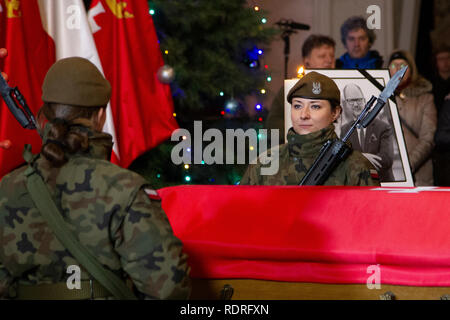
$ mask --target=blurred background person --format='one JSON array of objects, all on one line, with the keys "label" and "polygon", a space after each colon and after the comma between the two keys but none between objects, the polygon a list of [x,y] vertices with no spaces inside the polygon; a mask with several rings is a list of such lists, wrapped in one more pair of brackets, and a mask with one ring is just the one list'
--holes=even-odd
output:
[{"label": "blurred background person", "polygon": [[437,124],[437,114],[432,93],[432,86],[430,82],[424,78],[418,73],[416,65],[410,53],[403,50],[395,50],[390,57],[388,66],[391,77],[401,68],[406,65],[409,67],[396,91],[396,101],[405,141],[410,165],[414,180],[416,186],[427,186],[434,185],[433,178],[433,167],[431,157],[434,145],[434,136]]},{"label": "blurred background person", "polygon": [[431,79],[433,86],[434,99],[438,114],[438,123],[435,138],[435,149],[433,153],[433,165],[434,181],[437,186],[450,186],[450,94],[450,42],[448,36],[450,29],[450,17],[446,17],[439,28],[436,28],[431,34],[433,49],[433,73]]},{"label": "blurred background person", "polygon": [[[331,38],[324,35],[312,34],[304,41],[302,48],[302,53],[303,63],[306,69],[335,69],[335,41]],[[283,144],[285,141],[285,127],[284,123],[285,119],[284,106],[284,84],[282,85],[274,99],[266,121],[266,128],[271,129],[276,129],[280,130],[279,139],[279,144]]]},{"label": "blurred background person", "polygon": [[439,115],[438,124],[435,136],[435,149],[433,161],[433,165],[434,179],[435,185],[440,186],[450,186],[450,117],[450,97],[445,99],[440,111]]},{"label": "blurred background person", "polygon": [[383,59],[376,50],[370,50],[375,41],[376,36],[373,30],[367,28],[366,18],[354,16],[347,19],[341,26],[341,40],[347,52],[340,57],[336,62],[336,68],[341,69],[353,69],[357,68],[366,69],[378,69],[382,67],[383,63]]},{"label": "blurred background person", "polygon": [[[394,181],[394,177],[392,169],[393,161],[393,132],[390,126],[385,122],[376,117],[367,128],[357,128],[349,138],[353,149],[361,152],[372,164],[378,171],[381,182],[390,182]],[[364,108],[366,101],[360,87],[355,84],[351,83],[344,87],[343,92],[343,107],[352,112],[354,118],[349,122],[342,125],[341,136],[347,132],[361,113]]]},{"label": "blurred background person", "polygon": [[438,115],[444,102],[445,97],[450,94],[450,46],[439,46],[434,51],[435,73],[432,79],[433,91],[435,105],[438,112]]}]

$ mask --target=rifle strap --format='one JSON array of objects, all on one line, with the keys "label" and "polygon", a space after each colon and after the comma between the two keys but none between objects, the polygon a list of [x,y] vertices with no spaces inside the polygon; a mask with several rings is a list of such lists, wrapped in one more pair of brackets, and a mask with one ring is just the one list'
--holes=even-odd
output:
[{"label": "rifle strap", "polygon": [[50,228],[55,234],[58,239],[69,251],[80,264],[102,285],[117,299],[130,300],[137,299],[130,289],[126,285],[124,281],[111,271],[107,269],[98,261],[94,255],[89,252],[87,248],[82,245],[68,228],[60,212],[56,206],[46,185],[40,176],[30,164],[24,173],[27,180],[27,188],[35,205],[48,224]]}]

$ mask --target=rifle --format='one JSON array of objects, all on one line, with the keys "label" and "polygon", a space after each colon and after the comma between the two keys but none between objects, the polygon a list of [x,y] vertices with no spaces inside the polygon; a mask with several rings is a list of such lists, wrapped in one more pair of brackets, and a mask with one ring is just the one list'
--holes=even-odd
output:
[{"label": "rifle", "polygon": [[11,112],[17,120],[22,126],[24,128],[33,130],[37,128],[36,121],[25,100],[23,96],[17,87],[11,88],[7,83],[2,75],[0,73],[0,91],[3,99]]},{"label": "rifle", "polygon": [[[404,66],[391,78],[384,89],[378,97],[372,96],[366,104],[358,118],[352,125],[345,135],[343,139],[330,139],[323,145],[318,156],[311,167],[304,176],[299,185],[322,185],[338,165],[342,161],[349,155],[352,150],[350,146],[346,143],[356,127],[361,128],[366,128],[378,114],[389,98],[394,92],[404,75],[408,67]],[[376,100],[376,104],[370,112],[369,111],[375,102]]]}]

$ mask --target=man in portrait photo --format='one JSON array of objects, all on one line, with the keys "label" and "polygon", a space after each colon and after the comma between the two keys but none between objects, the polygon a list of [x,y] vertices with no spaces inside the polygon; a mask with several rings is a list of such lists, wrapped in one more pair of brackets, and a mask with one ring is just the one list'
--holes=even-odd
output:
[{"label": "man in portrait photo", "polygon": [[[381,182],[390,182],[394,181],[394,177],[392,169],[394,155],[393,144],[393,131],[387,123],[377,118],[376,118],[365,128],[356,128],[353,132],[349,139],[353,149],[362,152],[365,157],[369,160],[378,171]],[[353,123],[358,117],[364,108],[366,101],[360,87],[356,84],[350,83],[345,86],[343,90],[343,107],[348,113],[353,115],[353,120],[343,124],[341,130],[341,138],[350,128]]]}]

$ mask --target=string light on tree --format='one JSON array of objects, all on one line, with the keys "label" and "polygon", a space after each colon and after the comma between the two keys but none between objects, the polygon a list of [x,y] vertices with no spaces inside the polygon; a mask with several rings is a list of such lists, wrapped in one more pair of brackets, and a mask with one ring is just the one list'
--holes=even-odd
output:
[{"label": "string light on tree", "polygon": [[170,66],[166,64],[159,68],[157,72],[157,76],[159,81],[165,84],[171,83],[174,79],[175,77],[175,73],[174,69]]},{"label": "string light on tree", "polygon": [[[251,87],[249,92],[252,91],[259,95],[259,102],[255,102],[254,105],[256,116],[253,121],[253,125],[257,130],[262,128],[262,122],[265,114],[261,95],[267,95],[265,87],[274,79],[268,73],[269,66],[264,64],[265,48],[252,47],[253,44],[245,49],[252,50],[252,56],[246,61],[242,55],[240,60],[249,68],[248,73],[257,74],[261,75],[265,78],[260,78],[265,85]],[[236,101],[233,97],[232,91],[228,89],[223,92],[224,87],[216,86],[212,94],[212,98],[218,99],[210,101],[222,101],[216,107],[222,116],[229,117],[226,115],[234,112],[237,114],[241,107],[240,100]],[[249,8],[247,3],[247,9],[253,10],[253,21],[255,32],[267,29],[268,20],[265,16],[264,9],[261,2],[256,0],[252,0]],[[183,183],[189,184],[200,182],[203,177],[196,177],[195,171],[197,166],[190,167],[188,164],[183,164],[182,173],[178,179]],[[161,29],[161,42],[162,52],[166,62],[169,54],[169,46],[171,57],[174,53],[173,50],[178,50],[166,44],[174,43],[166,40],[174,40],[169,30]],[[158,80],[164,83],[170,83],[176,81],[182,81],[187,74],[184,69],[174,62],[176,60],[170,60],[171,64],[176,68],[177,72],[173,72],[172,79],[157,74]],[[149,8],[148,13],[156,20],[156,16],[166,13],[164,8],[154,4],[154,1],[149,1]],[[221,179],[213,173],[205,177],[209,184],[214,184],[217,178],[217,183],[221,183]],[[158,173],[165,171],[158,170],[156,177],[160,183],[167,178],[164,173]],[[178,87],[176,83],[173,87],[175,92],[180,95],[173,95],[183,97],[184,90],[175,91]],[[239,185],[240,177],[240,176],[227,180]],[[173,111],[173,117],[181,117],[184,115],[178,115]],[[241,92],[235,92],[236,96],[240,96]],[[264,135],[258,134],[258,140]],[[251,149],[256,149],[256,146],[250,146]],[[168,33],[168,39],[163,38]],[[188,148],[187,152],[194,152]],[[260,43],[259,41],[255,41],[254,43]],[[200,162],[205,165],[204,161]],[[204,170],[205,166],[200,169]],[[261,74],[265,73],[265,77]],[[160,0],[161,4],[164,1]],[[260,69],[263,72],[259,73]],[[236,81],[239,78],[235,77]],[[187,140],[187,137],[182,138]]]},{"label": "string light on tree", "polygon": [[234,113],[238,107],[239,103],[235,99],[231,98],[225,102],[225,111],[229,113]]}]

